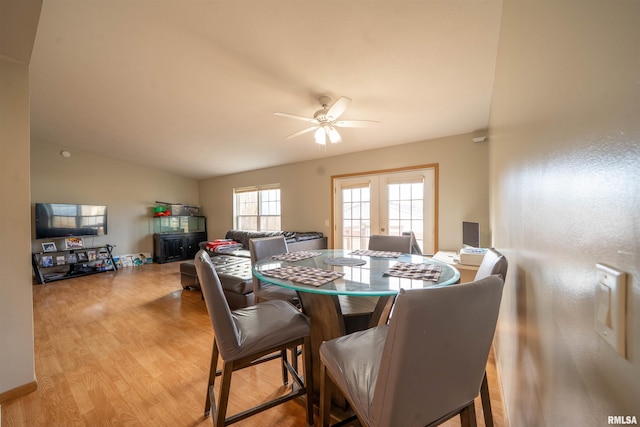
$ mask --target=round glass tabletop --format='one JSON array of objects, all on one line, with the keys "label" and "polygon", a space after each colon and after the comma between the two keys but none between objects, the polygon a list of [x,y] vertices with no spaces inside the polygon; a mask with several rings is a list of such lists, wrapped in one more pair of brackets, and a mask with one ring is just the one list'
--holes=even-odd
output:
[{"label": "round glass tabletop", "polygon": [[[409,289],[451,285],[459,281],[460,273],[456,268],[446,263],[430,258],[418,255],[403,254],[396,258],[383,258],[372,256],[353,255],[351,250],[335,249],[313,251],[319,255],[296,261],[281,261],[267,258],[259,261],[254,265],[253,272],[257,278],[265,282],[304,292],[333,295],[374,296],[395,295],[401,288]],[[270,276],[268,270],[292,266],[307,267],[341,273],[341,277],[321,285],[304,284],[294,280]],[[399,267],[400,263],[407,263],[412,265],[427,264],[426,268],[439,267],[439,277],[435,280],[422,280],[413,278],[390,276],[389,272],[394,266]]]}]

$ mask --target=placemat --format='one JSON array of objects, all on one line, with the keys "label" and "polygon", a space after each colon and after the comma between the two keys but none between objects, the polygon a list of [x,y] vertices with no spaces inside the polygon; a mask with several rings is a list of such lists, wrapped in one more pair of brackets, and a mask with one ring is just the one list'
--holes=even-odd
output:
[{"label": "placemat", "polygon": [[418,280],[431,281],[437,282],[441,273],[441,266],[432,264],[424,263],[415,264],[413,263],[399,262],[385,272],[384,275]]},{"label": "placemat", "polygon": [[310,267],[296,266],[286,266],[262,271],[263,275],[282,279],[289,280],[298,283],[315,286],[319,286],[342,277],[344,273]]},{"label": "placemat", "polygon": [[297,251],[295,252],[285,253],[271,256],[270,259],[293,262],[321,255],[321,252],[309,251]]},{"label": "placemat", "polygon": [[356,250],[350,253],[354,255],[365,256],[375,257],[390,258],[395,258],[399,257],[402,253],[401,252],[387,251],[362,250]]},{"label": "placemat", "polygon": [[334,258],[328,258],[324,260],[324,263],[328,265],[343,266],[357,266],[366,264],[366,260],[361,259],[357,258],[343,257],[338,257]]}]

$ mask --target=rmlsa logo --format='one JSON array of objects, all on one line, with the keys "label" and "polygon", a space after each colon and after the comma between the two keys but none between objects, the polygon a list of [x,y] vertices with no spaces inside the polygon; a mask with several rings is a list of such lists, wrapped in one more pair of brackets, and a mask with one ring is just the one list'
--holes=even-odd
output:
[{"label": "rmlsa logo", "polygon": [[608,424],[625,425],[637,425],[637,421],[636,416],[608,416]]}]

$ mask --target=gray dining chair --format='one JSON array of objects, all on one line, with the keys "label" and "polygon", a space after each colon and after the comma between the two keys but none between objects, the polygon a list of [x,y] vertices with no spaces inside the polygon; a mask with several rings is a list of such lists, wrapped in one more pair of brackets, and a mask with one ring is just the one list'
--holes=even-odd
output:
[{"label": "gray dining chair", "polygon": [[[273,255],[288,253],[288,247],[284,236],[271,236],[273,237],[254,238],[249,240],[250,257],[252,267],[258,261]],[[292,303],[297,306],[299,305],[299,298],[296,291],[275,285],[265,283],[261,281],[253,274],[253,290],[256,303],[271,300],[284,300]]]},{"label": "gray dining chair", "polygon": [[418,243],[414,232],[412,231],[403,231],[402,234],[404,236],[408,236],[411,238],[411,242],[410,247],[411,247],[411,251],[410,253],[417,255],[423,255],[422,249],[420,247]]},{"label": "gray dining chair", "polygon": [[405,235],[401,236],[379,235],[371,235],[369,241],[368,249],[378,251],[386,251],[406,253],[411,253],[411,236]]},{"label": "gray dining chair", "polygon": [[329,426],[331,390],[334,385],[343,393],[363,427],[391,427],[436,426],[459,414],[463,426],[475,426],[474,399],[479,392],[496,326],[504,282],[500,276],[495,275],[473,282],[473,287],[466,284],[416,289],[401,289],[396,301],[394,315],[388,324],[326,341],[320,347],[321,372],[320,381],[320,426]]},{"label": "gray dining chair", "polygon": [[[306,395],[307,424],[313,425],[313,404],[310,394],[312,390],[310,325],[309,318],[288,302],[280,300],[267,301],[252,306],[231,311],[224,295],[222,286],[209,256],[203,249],[196,254],[194,262],[201,288],[214,332],[214,337],[204,413],[205,418],[209,416],[213,409],[213,423],[215,427],[221,427],[241,420],[299,396]],[[232,372],[273,359],[273,354],[280,354],[284,366],[294,379],[289,393],[283,395],[231,416],[226,415],[230,393]],[[285,358],[287,349],[293,350],[299,346],[303,347],[304,381],[297,370]],[[214,385],[217,374],[217,361],[222,358],[221,382],[217,401],[215,398]]]},{"label": "gray dining chair", "polygon": [[494,274],[500,274],[505,281],[508,267],[508,262],[505,256],[493,248],[487,250],[473,280],[477,280]]},{"label": "gray dining chair", "polygon": [[[352,332],[366,328],[375,309],[378,301],[378,297],[363,297],[339,296],[339,302],[344,314],[345,326],[347,332]],[[377,235],[371,235],[369,239],[368,250],[383,251],[407,253],[411,252],[411,235],[399,236]]]},{"label": "gray dining chair", "polygon": [[[505,281],[508,267],[508,262],[505,256],[498,251],[492,248],[487,250],[473,280],[477,281],[492,275],[500,275]],[[480,392],[482,406],[485,423],[485,427],[493,427],[493,417],[490,399],[489,389],[487,376],[485,370]]]},{"label": "gray dining chair", "polygon": [[[276,285],[266,283],[260,280],[254,275],[252,275],[253,292],[256,303],[274,300],[280,300],[287,301],[300,309],[301,307],[299,297],[296,291]],[[285,237],[281,236],[271,236],[259,238],[253,238],[249,240],[249,244],[251,265],[253,267],[256,262],[274,255],[279,255],[289,252]],[[296,371],[298,368],[298,357],[300,353],[300,349],[296,348],[291,350],[291,362]],[[286,384],[288,380],[287,370],[283,368],[283,380]],[[287,360],[286,353],[282,356]]]},{"label": "gray dining chair", "polygon": [[[347,332],[352,332],[363,329],[367,325],[377,305],[378,297],[360,297],[340,296],[339,300],[344,313],[349,313],[345,315],[345,325]],[[378,235],[370,235],[368,249],[376,251],[384,251],[406,253],[411,253],[412,249],[412,236],[408,234],[400,236]],[[352,310],[353,307],[357,307],[357,310]]]}]

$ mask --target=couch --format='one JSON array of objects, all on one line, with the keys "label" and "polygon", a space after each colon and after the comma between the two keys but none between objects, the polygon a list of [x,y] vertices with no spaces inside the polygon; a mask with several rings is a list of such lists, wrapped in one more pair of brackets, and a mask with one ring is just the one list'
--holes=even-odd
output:
[{"label": "couch", "polygon": [[[327,249],[327,238],[320,232],[300,232],[280,231],[264,232],[235,230],[228,230],[224,239],[230,239],[242,245],[242,248],[236,250],[234,255],[239,256],[249,257],[249,240],[254,238],[269,237],[283,235],[287,243],[289,252],[324,249]],[[206,242],[202,242],[200,248],[206,248]]]},{"label": "couch", "polygon": [[[207,246],[209,242],[205,241],[199,244],[200,248],[207,251],[211,257],[222,285],[225,296],[232,310],[246,307],[254,304],[251,267],[250,261],[249,240],[255,238],[267,237],[281,235],[285,236],[289,252],[325,249],[327,248],[327,238],[321,232],[290,232],[286,231],[264,232],[230,230],[225,234],[225,239],[231,239],[242,245],[224,253],[212,250]],[[184,289],[199,289],[199,284],[193,260],[184,262],[180,264],[181,284]]]}]

